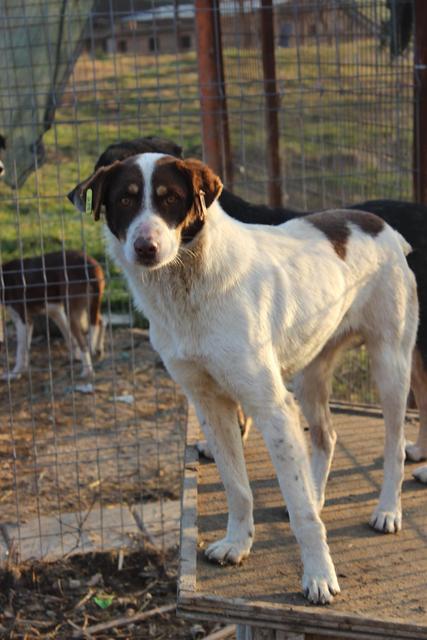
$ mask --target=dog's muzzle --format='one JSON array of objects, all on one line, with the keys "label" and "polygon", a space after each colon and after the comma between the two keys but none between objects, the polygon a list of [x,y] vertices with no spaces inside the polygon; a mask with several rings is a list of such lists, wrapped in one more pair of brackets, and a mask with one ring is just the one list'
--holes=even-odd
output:
[{"label": "dog's muzzle", "polygon": [[134,243],[134,249],[135,253],[138,263],[144,266],[150,267],[156,265],[158,261],[159,251],[159,244],[153,240],[144,238],[139,236]]}]

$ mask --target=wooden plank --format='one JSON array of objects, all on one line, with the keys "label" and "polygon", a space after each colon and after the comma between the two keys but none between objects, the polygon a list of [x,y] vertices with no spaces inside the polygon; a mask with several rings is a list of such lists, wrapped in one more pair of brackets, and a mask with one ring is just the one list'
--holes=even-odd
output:
[{"label": "wooden plank", "polygon": [[178,597],[184,597],[194,594],[196,590],[197,534],[197,490],[198,468],[198,454],[195,444],[197,440],[199,431],[197,419],[193,407],[189,404],[187,423],[187,444],[185,452],[181,512],[180,553],[178,583]]},{"label": "wooden plank", "polygon": [[[241,567],[219,567],[204,560],[202,549],[222,534],[226,524],[226,501],[215,465],[205,462],[199,464],[197,524],[193,524],[193,563],[195,550],[198,545],[195,575],[192,580],[193,590],[181,589],[178,601],[178,611],[187,617],[218,620],[318,637],[366,639],[398,637],[404,639],[427,638],[427,490],[411,479],[411,464],[406,467],[403,494],[404,529],[397,535],[385,536],[371,530],[366,523],[377,499],[382,477],[383,426],[381,418],[373,413],[355,416],[341,413],[334,417],[338,433],[338,444],[327,493],[327,499],[323,517],[329,534],[329,542],[343,592],[329,608],[313,607],[306,602],[300,592],[301,571],[298,547],[289,529],[275,475],[261,439],[255,431],[251,434],[246,451],[246,459],[255,501],[256,536],[253,552]],[[409,438],[414,439],[416,427],[412,424],[407,426]],[[194,519],[194,485],[191,505]],[[196,526],[199,530],[196,542],[194,537]],[[194,424],[191,430],[194,440]]]},{"label": "wooden plank", "polygon": [[[279,630],[274,630],[262,628],[252,627],[245,625],[238,625],[236,636],[236,640],[306,640],[307,636],[304,634],[287,633]],[[311,640],[316,640],[313,635]],[[330,640],[334,640],[332,637]]]}]

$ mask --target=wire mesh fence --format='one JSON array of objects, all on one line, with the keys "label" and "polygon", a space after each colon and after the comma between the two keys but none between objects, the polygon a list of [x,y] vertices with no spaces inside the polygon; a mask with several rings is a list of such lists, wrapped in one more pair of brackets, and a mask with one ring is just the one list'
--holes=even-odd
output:
[{"label": "wire mesh fence", "polygon": [[[390,42],[383,34],[397,26],[388,26],[388,3],[368,0],[327,2],[310,1],[274,3],[277,90],[280,96],[280,146],[285,199],[291,206],[303,209],[317,209],[386,196],[404,199],[412,197],[412,152],[413,74],[412,52],[410,46],[399,56],[390,55]],[[254,4],[239,3],[240,13],[236,13],[236,2],[223,2],[231,16],[223,18],[224,56],[235,162],[238,166],[236,186],[252,198],[266,200],[266,175],[261,172],[267,163],[259,160],[266,148],[264,117],[263,73],[259,51],[259,32]]]},{"label": "wire mesh fence", "polygon": [[[51,302],[44,287],[26,372],[12,380],[19,332],[30,314],[28,304],[16,328],[6,313],[1,361],[5,378],[0,388],[1,528],[4,552],[15,548],[20,557],[67,553],[81,547],[123,545],[123,540],[166,533],[164,523],[177,515],[169,504],[178,499],[186,411],[184,399],[149,346],[146,323],[134,310],[121,275],[105,255],[101,229],[84,214],[76,213],[66,199],[68,191],[91,173],[99,155],[112,142],[156,134],[182,145],[186,156],[203,156],[195,23],[196,4],[174,1],[135,0],[61,3],[30,0],[4,3],[1,19],[0,133],[6,138],[5,173],[0,189],[1,217],[0,262],[75,250],[94,256],[104,270],[106,286],[102,306],[105,329],[105,357],[94,363],[94,376],[82,381],[78,349],[68,346],[45,312]],[[411,45],[392,55],[389,48],[399,24],[390,20],[390,3],[385,0],[278,0],[273,3],[282,191],[284,204],[302,209],[317,209],[378,197],[412,198],[413,75]],[[268,200],[268,143],[260,23],[261,3],[257,0],[223,0],[213,8],[219,12],[235,192],[253,201]],[[372,402],[376,399],[369,381],[367,361],[364,353],[348,356],[336,379],[335,396],[349,401]],[[28,291],[19,266],[16,290]],[[75,300],[67,295],[68,318]],[[3,269],[2,302],[5,295]]]}]

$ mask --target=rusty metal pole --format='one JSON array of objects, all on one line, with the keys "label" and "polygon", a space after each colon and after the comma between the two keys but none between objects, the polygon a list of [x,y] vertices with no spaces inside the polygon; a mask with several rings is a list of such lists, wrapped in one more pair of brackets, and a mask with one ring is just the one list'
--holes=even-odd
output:
[{"label": "rusty metal pole", "polygon": [[203,141],[204,159],[221,177],[228,186],[232,186],[232,163],[229,130],[225,83],[220,17],[219,0],[195,0],[195,17],[197,36],[197,50]]},{"label": "rusty metal pole", "polygon": [[427,4],[426,0],[414,0],[414,23],[415,27],[414,44],[414,123],[413,132],[414,136],[413,147],[414,200],[427,205]]},{"label": "rusty metal pole", "polygon": [[282,195],[281,168],[279,148],[279,124],[278,115],[280,104],[280,99],[277,91],[276,72],[274,26],[272,0],[261,0],[261,34],[264,89],[266,110],[267,154],[268,187],[269,201],[270,205],[278,207],[282,205]]}]

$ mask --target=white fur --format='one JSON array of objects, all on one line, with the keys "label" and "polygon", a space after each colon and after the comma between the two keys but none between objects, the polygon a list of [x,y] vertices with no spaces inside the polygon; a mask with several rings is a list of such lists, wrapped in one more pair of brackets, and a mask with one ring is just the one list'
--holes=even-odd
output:
[{"label": "white fur", "polygon": [[[151,342],[176,380],[194,404],[223,481],[228,499],[229,519],[225,538],[207,548],[207,556],[219,562],[239,562],[249,553],[253,540],[252,496],[246,473],[236,414],[238,403],[261,430],[276,469],[280,486],[289,510],[291,526],[300,545],[304,569],[303,588],[311,602],[330,603],[339,587],[317,507],[323,504],[326,479],[333,453],[335,435],[330,433],[327,400],[333,361],[350,334],[361,334],[370,350],[383,404],[386,429],[384,486],[371,522],[374,527],[386,531],[399,530],[401,521],[400,492],[404,460],[403,421],[417,322],[416,282],[406,263],[399,236],[387,226],[374,238],[352,225],[345,261],[338,257],[327,237],[307,220],[293,220],[280,227],[247,226],[228,217],[215,200],[207,212],[205,226],[188,248],[169,250],[169,264],[153,271],[139,266],[132,251],[134,224],[123,244],[106,229],[109,252],[123,270],[138,308],[149,318]],[[298,374],[297,393],[312,430],[315,484],[312,477],[305,444],[293,398],[282,382]],[[143,171],[146,188],[150,188],[153,168],[159,156],[148,153],[136,160]],[[149,219],[151,196],[147,192],[144,207],[136,220]]]},{"label": "white fur", "polygon": [[146,159],[146,154],[138,156],[138,164],[144,176],[145,181],[144,188],[143,208],[135,218],[127,231],[126,242],[124,247],[125,257],[127,261],[132,263],[134,259],[134,242],[139,236],[143,236],[146,240],[150,240],[154,242],[158,245],[158,263],[155,268],[159,268],[166,264],[177,255],[179,248],[179,244],[177,236],[174,232],[158,214],[154,213],[152,203],[153,195],[151,191],[151,180],[154,167],[153,161],[160,159],[163,154],[149,154],[151,158]]}]

